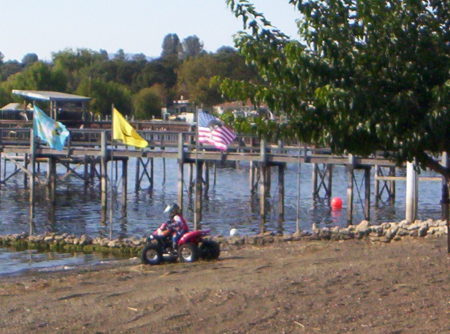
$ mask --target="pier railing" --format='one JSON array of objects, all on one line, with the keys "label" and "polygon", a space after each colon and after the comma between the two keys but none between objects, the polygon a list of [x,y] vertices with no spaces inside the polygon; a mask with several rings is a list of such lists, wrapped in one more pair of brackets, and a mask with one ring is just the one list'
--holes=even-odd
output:
[{"label": "pier railing", "polygon": [[[373,165],[394,166],[394,163],[384,158],[380,155],[374,155],[364,158],[349,156],[340,156],[332,155],[330,149],[302,143],[291,143],[287,145],[281,142],[270,143],[251,136],[239,136],[225,153],[208,146],[196,144],[196,133],[192,131],[140,130],[139,134],[148,141],[149,147],[144,150],[140,150],[114,143],[117,156],[136,156],[137,150],[141,156],[150,156],[154,150],[163,151],[167,150],[173,152],[180,149],[180,143],[179,136],[182,135],[183,149],[185,158],[191,159],[242,161],[263,161],[267,163],[322,163],[362,165]],[[105,133],[106,144],[111,146],[111,129],[88,129],[70,129],[70,135],[64,155],[70,155],[83,154],[84,150],[88,150],[90,155],[96,155],[95,150],[100,154],[102,144],[101,137]],[[0,128],[0,147],[5,151],[15,151],[24,153],[29,150],[30,142],[30,128]],[[45,154],[57,153],[49,149],[47,145],[38,141],[38,152]]]}]

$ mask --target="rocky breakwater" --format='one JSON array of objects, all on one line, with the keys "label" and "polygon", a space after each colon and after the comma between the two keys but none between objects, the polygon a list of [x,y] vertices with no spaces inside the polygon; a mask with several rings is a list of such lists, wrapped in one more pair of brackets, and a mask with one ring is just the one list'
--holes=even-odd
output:
[{"label": "rocky breakwater", "polygon": [[13,234],[0,236],[0,247],[6,247],[13,248],[18,251],[28,249],[36,249],[40,251],[44,251],[67,252],[71,253],[78,252],[91,253],[95,252],[127,257],[132,256],[137,256],[146,242],[146,238],[136,238],[114,239],[104,238],[100,237],[92,238],[86,235],[77,236],[65,233],[64,234],[48,233],[41,235],[30,235],[23,233],[21,234]]},{"label": "rocky breakwater", "polygon": [[[257,235],[235,236],[231,237],[219,236],[211,237],[225,247],[240,247],[246,245],[254,245],[259,246],[274,243],[315,240],[335,240],[366,239],[372,242],[390,242],[409,238],[432,237],[441,237],[447,234],[447,228],[445,220],[431,220],[419,221],[409,224],[405,221],[384,223],[380,225],[372,225],[367,221],[363,221],[358,224],[345,227],[319,227],[314,223],[311,232],[277,235],[272,232]],[[42,251],[73,252],[83,252],[88,253],[97,252],[111,254],[125,257],[138,256],[146,241],[146,238],[129,238],[112,240],[100,237],[92,238],[86,235],[76,236],[65,233],[63,234],[48,233],[43,235],[14,234],[0,236],[0,247],[9,247],[17,250],[34,249]]]},{"label": "rocky breakwater", "polygon": [[441,237],[447,234],[447,229],[446,222],[442,220],[430,220],[423,221],[418,220],[413,223],[409,224],[405,221],[397,222],[389,222],[378,225],[372,225],[367,221],[362,221],[357,225],[352,225],[345,227],[320,227],[313,223],[312,232],[303,232],[299,234],[292,234],[276,235],[272,232],[267,232],[263,234],[251,236],[235,236],[227,238],[219,236],[214,238],[221,243],[232,246],[253,245],[262,245],[277,242],[281,242],[305,240],[338,240],[361,239],[366,239],[372,242],[390,242],[410,238],[427,237],[425,238],[436,237]]}]

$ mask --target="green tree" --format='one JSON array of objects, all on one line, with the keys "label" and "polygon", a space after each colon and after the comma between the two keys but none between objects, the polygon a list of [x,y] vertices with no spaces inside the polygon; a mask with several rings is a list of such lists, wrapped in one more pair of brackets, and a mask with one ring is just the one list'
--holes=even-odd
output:
[{"label": "green tree", "polygon": [[133,115],[138,119],[143,119],[148,120],[154,117],[161,117],[162,100],[159,94],[158,87],[142,88],[137,94],[133,96],[133,103],[134,111]]},{"label": "green tree", "polygon": [[191,101],[199,105],[210,106],[219,103],[223,101],[223,97],[219,89],[218,82],[213,78],[216,76],[238,80],[257,81],[257,74],[251,67],[246,65],[242,56],[232,49],[223,50],[215,54],[205,54],[187,59],[178,67],[178,95],[188,96]]},{"label": "green tree", "polygon": [[109,82],[98,79],[94,79],[84,78],[75,92],[78,94],[92,97],[90,104],[90,110],[98,115],[106,116],[110,116],[112,111],[112,104],[123,114],[131,114],[131,91],[125,86],[115,82]]},{"label": "green tree", "polygon": [[65,75],[62,71],[55,69],[49,64],[38,61],[30,65],[25,69],[23,71],[10,76],[5,84],[11,89],[46,90],[65,91],[67,80]]},{"label": "green tree", "polygon": [[88,49],[79,49],[75,50],[67,49],[53,54],[53,59],[54,69],[63,72],[66,76],[68,81],[67,84],[67,91],[72,92],[76,90],[82,80],[92,79],[96,78],[96,70],[102,67],[103,64],[108,62],[108,54],[103,51],[98,52]]},{"label": "green tree", "polygon": [[136,74],[135,81],[135,86],[141,88],[150,87],[156,84],[161,84],[168,88],[173,87],[176,83],[177,78],[176,69],[177,68],[175,64],[165,61],[162,59],[157,59],[150,62],[146,63],[140,72]]},{"label": "green tree", "polygon": [[179,38],[177,34],[168,34],[164,37],[162,45],[162,50],[161,57],[164,58],[171,58],[178,59],[182,53],[182,46]]},{"label": "green tree", "polygon": [[8,77],[21,71],[22,71],[23,67],[22,66],[18,61],[14,60],[10,60],[0,65],[0,81],[4,81],[8,79]]},{"label": "green tree", "polygon": [[117,60],[122,61],[126,61],[126,55],[123,49],[119,49],[116,53],[115,55],[114,53],[114,59]]},{"label": "green tree", "polygon": [[39,60],[37,54],[33,53],[27,53],[22,59],[22,65],[26,67],[27,66],[36,62]]},{"label": "green tree", "polygon": [[433,156],[444,151],[450,152],[449,73],[450,2],[446,1],[424,0],[383,0],[371,1],[349,0],[292,0],[288,1],[299,11],[298,25],[300,36],[299,40],[292,40],[276,28],[246,0],[226,0],[228,5],[237,17],[242,18],[245,32],[240,32],[235,43],[248,62],[255,65],[264,82],[256,84],[243,81],[224,80],[222,84],[223,91],[232,97],[243,99],[249,98],[256,104],[267,104],[273,112],[287,114],[288,123],[269,127],[267,135],[293,137],[303,141],[329,146],[336,153],[347,152],[359,155],[368,155],[377,151],[385,152],[386,156],[400,163],[416,159],[422,166],[430,168],[440,173],[450,180],[450,169],[442,167]]},{"label": "green tree", "polygon": [[219,74],[216,70],[218,66],[217,62],[213,56],[208,54],[205,54],[198,57],[186,59],[180,66],[178,72],[178,91],[179,95],[188,96],[191,101],[197,104],[202,104],[209,106],[220,101],[221,97],[217,86],[212,88],[209,84],[211,78],[215,75]]},{"label": "green tree", "polygon": [[7,104],[11,101],[11,96],[10,91],[9,91],[3,87],[3,86],[0,82],[0,107],[1,107]]},{"label": "green tree", "polygon": [[184,39],[182,45],[183,54],[183,58],[195,57],[199,55],[203,52],[203,44],[200,40],[196,35],[192,35],[194,36],[189,36]]}]

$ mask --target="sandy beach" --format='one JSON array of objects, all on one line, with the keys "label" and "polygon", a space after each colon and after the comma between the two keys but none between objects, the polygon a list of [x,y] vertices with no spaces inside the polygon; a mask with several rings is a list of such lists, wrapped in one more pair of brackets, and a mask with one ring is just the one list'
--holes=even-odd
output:
[{"label": "sandy beach", "polygon": [[446,238],[410,239],[388,243],[372,243],[367,240],[291,242],[271,245],[224,249],[219,261],[188,264],[165,264],[152,267],[139,264],[137,259],[121,261],[111,266],[84,268],[66,272],[38,273],[0,278],[0,333],[287,333],[422,333],[450,333],[450,258],[447,253]]}]

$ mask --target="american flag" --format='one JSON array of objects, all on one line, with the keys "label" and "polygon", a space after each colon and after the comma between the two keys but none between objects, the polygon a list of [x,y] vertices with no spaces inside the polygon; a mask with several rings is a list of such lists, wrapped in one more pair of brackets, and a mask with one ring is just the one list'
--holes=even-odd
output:
[{"label": "american flag", "polygon": [[235,133],[222,124],[222,122],[213,116],[200,110],[198,114],[198,132],[199,142],[202,143],[212,145],[221,150],[226,150],[228,145],[233,141],[236,137]]}]

